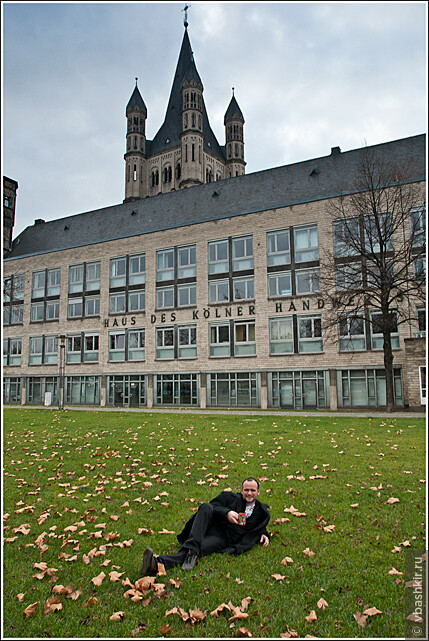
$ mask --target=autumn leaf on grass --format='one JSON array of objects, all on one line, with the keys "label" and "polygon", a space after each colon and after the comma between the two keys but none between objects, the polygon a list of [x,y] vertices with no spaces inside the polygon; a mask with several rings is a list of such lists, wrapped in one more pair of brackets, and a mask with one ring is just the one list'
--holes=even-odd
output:
[{"label": "autumn leaf on grass", "polygon": [[76,600],[82,593],[82,589],[80,588],[78,588],[78,589],[66,595],[66,598],[73,599],[71,600]]},{"label": "autumn leaf on grass", "polygon": [[305,620],[310,623],[316,620],[317,620],[317,616],[314,610],[311,610],[309,615],[305,617]]},{"label": "autumn leaf on grass", "polygon": [[164,636],[170,632],[171,631],[171,627],[168,624],[162,625],[159,630],[159,634],[162,636]]},{"label": "autumn leaf on grass", "polygon": [[386,502],[387,504],[391,504],[399,502],[399,499],[398,498],[390,497]]},{"label": "autumn leaf on grass", "polygon": [[282,565],[287,565],[289,563],[294,563],[294,561],[289,557],[285,557],[281,562]]},{"label": "autumn leaf on grass", "polygon": [[184,622],[188,621],[190,617],[189,615],[183,608],[179,607],[175,607],[170,610],[166,611],[165,615],[166,617],[172,614],[178,614],[180,617]]},{"label": "autumn leaf on grass", "polygon": [[128,586],[132,588],[134,588],[134,584],[131,583],[128,577],[127,576],[125,580],[122,580],[122,586],[124,587]]},{"label": "autumn leaf on grass", "polygon": [[40,602],[35,602],[30,605],[24,610],[24,614],[26,615],[26,618],[34,614],[37,606]]},{"label": "autumn leaf on grass", "polygon": [[315,554],[315,552],[311,551],[308,547],[302,552],[308,557],[313,557]]},{"label": "autumn leaf on grass", "polygon": [[330,533],[334,531],[335,527],[335,525],[330,525],[323,527],[323,529],[326,532]]},{"label": "autumn leaf on grass", "polygon": [[252,635],[249,630],[245,627],[240,627],[237,631],[237,636],[244,637],[252,637]]},{"label": "autumn leaf on grass", "polygon": [[163,527],[162,531],[157,532],[160,534],[175,534],[175,532],[173,531],[169,531],[164,528]]},{"label": "autumn leaf on grass", "polygon": [[125,573],[124,572],[120,573],[119,573],[115,571],[111,571],[109,574],[110,581],[115,582],[115,581],[119,581],[121,576]]},{"label": "autumn leaf on grass", "polygon": [[321,598],[317,603],[317,607],[323,611],[327,606],[328,608],[328,604],[325,599]]},{"label": "autumn leaf on grass", "polygon": [[277,581],[281,581],[286,578],[286,575],[282,575],[276,573],[271,575],[271,577],[275,579]]},{"label": "autumn leaf on grass", "polygon": [[214,617],[217,618],[218,615],[224,610],[232,611],[229,605],[225,603],[223,603],[216,608],[216,609],[209,613]]},{"label": "autumn leaf on grass", "polygon": [[23,524],[18,527],[14,528],[13,527],[13,532],[16,533],[21,533],[25,536],[26,534],[27,536],[30,531],[30,529],[31,529],[29,524]]},{"label": "autumn leaf on grass", "polygon": [[206,618],[207,612],[208,611],[201,611],[200,609],[196,608],[193,610],[189,610],[190,619],[192,623],[198,622],[203,620]]},{"label": "autumn leaf on grass", "polygon": [[169,580],[170,584],[176,588],[180,588],[182,585],[181,581],[178,579],[175,580],[171,578]]},{"label": "autumn leaf on grass", "polygon": [[52,594],[60,594],[58,595],[65,594],[69,594],[73,592],[73,588],[72,585],[70,585],[66,587],[60,584],[58,585],[53,586],[52,591],[51,589]]},{"label": "autumn leaf on grass", "polygon": [[101,585],[105,577],[106,576],[104,572],[101,572],[99,575],[91,579],[91,581],[94,585],[99,586]]},{"label": "autumn leaf on grass", "polygon": [[283,638],[299,638],[300,635],[294,630],[289,628],[289,626],[285,626],[287,627],[287,631],[283,633],[280,634],[280,637]]},{"label": "autumn leaf on grass", "polygon": [[383,612],[379,610],[375,607],[374,607],[364,610],[363,614],[369,616],[374,616],[378,614],[383,614]]},{"label": "autumn leaf on grass", "polygon": [[83,607],[92,606],[99,602],[97,598],[93,596],[88,601],[83,604]]},{"label": "autumn leaf on grass", "polygon": [[150,529],[146,528],[138,528],[137,533],[140,534],[144,534],[153,535],[154,533],[154,531]]},{"label": "autumn leaf on grass", "polygon": [[166,576],[166,572],[164,564],[157,562],[157,576]]},{"label": "autumn leaf on grass", "polygon": [[56,611],[62,610],[62,605],[60,597],[56,596],[55,596],[48,598],[44,605],[44,613],[45,615],[50,613]]},{"label": "autumn leaf on grass", "polygon": [[119,611],[114,613],[110,616],[110,620],[113,621],[120,621],[122,620],[124,616],[124,612],[123,611]]},{"label": "autumn leaf on grass", "polygon": [[249,605],[252,600],[252,597],[247,597],[243,599],[242,599],[240,608],[241,608],[242,611],[246,611],[247,610]]},{"label": "autumn leaf on grass", "polygon": [[391,575],[402,575],[403,573],[397,570],[393,567],[387,572]]},{"label": "autumn leaf on grass", "polygon": [[364,615],[359,611],[358,611],[353,615],[357,623],[359,628],[362,629],[367,626],[366,625],[367,619],[368,617]]},{"label": "autumn leaf on grass", "polygon": [[230,600],[228,604],[230,608],[230,609],[233,614],[233,616],[228,619],[230,623],[231,622],[240,619],[244,619],[249,617],[248,613],[242,611],[240,606],[236,607],[234,607]]},{"label": "autumn leaf on grass", "polygon": [[16,595],[17,598],[19,602],[23,602],[26,592],[24,593],[20,593]]}]

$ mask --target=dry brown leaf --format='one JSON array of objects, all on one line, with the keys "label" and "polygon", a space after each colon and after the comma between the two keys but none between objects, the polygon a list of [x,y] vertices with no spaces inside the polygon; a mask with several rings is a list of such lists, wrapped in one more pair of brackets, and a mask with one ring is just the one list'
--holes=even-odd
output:
[{"label": "dry brown leaf", "polygon": [[315,552],[311,551],[308,547],[302,552],[308,557],[313,557],[315,554]]},{"label": "dry brown leaf", "polygon": [[393,567],[387,572],[391,575],[402,575],[403,573],[397,570]]},{"label": "dry brown leaf", "polygon": [[139,528],[137,531],[138,534],[144,534],[153,535],[154,533],[154,531],[150,529],[146,528]]},{"label": "dry brown leaf", "polygon": [[375,607],[373,607],[363,611],[363,614],[369,616],[373,616],[378,614],[382,614],[383,612],[379,610]]},{"label": "dry brown leaf", "polygon": [[180,617],[184,622],[188,621],[190,617],[189,615],[183,608],[179,607],[174,607],[173,609],[166,612],[165,615],[166,617],[172,614],[178,614]]},{"label": "dry brown leaf", "polygon": [[193,610],[189,610],[190,619],[192,623],[201,621],[205,619],[208,612],[204,611],[199,610],[201,609],[196,608]]},{"label": "dry brown leaf", "polygon": [[317,607],[323,611],[327,606],[328,608],[328,604],[325,599],[321,598],[317,603]]},{"label": "dry brown leaf", "polygon": [[286,575],[282,575],[275,573],[276,574],[272,574],[271,577],[278,581],[281,581],[286,578]]},{"label": "dry brown leaf", "polygon": [[88,601],[83,604],[83,607],[92,606],[99,602],[97,598],[93,596]]},{"label": "dry brown leaf", "polygon": [[299,638],[299,634],[294,630],[289,628],[289,626],[285,626],[287,627],[287,631],[283,633],[280,634],[280,637],[283,638]]},{"label": "dry brown leaf", "polygon": [[247,627],[240,627],[237,631],[237,636],[242,637],[252,637],[252,635],[248,629]]},{"label": "dry brown leaf", "polygon": [[220,605],[214,610],[210,613],[213,617],[217,618],[218,614],[219,614],[224,610],[232,611],[229,605],[225,603],[223,603]]},{"label": "dry brown leaf", "polygon": [[35,602],[31,604],[24,610],[24,614],[26,615],[26,618],[34,614],[37,606],[40,602]]},{"label": "dry brown leaf", "polygon": [[99,586],[101,585],[103,581],[106,576],[104,572],[101,572],[99,575],[91,579],[91,581],[94,585]]},{"label": "dry brown leaf", "polygon": [[294,563],[294,561],[289,557],[285,557],[281,562],[282,565],[287,565],[289,563]]},{"label": "dry brown leaf", "polygon": [[243,599],[242,599],[240,607],[242,611],[246,611],[247,610],[249,605],[252,600],[252,597],[247,597]]},{"label": "dry brown leaf", "polygon": [[386,502],[387,504],[391,504],[399,502],[399,499],[398,498],[390,497]]},{"label": "dry brown leaf", "polygon": [[178,579],[175,580],[170,578],[169,581],[171,585],[178,589],[179,588],[183,585],[182,584],[180,580]]},{"label": "dry brown leaf", "polygon": [[334,531],[335,527],[335,525],[330,525],[323,527],[323,529],[324,531],[329,533]]},{"label": "dry brown leaf", "polygon": [[157,533],[162,534],[175,534],[175,532],[173,531],[169,531],[164,528],[162,530]]},{"label": "dry brown leaf", "polygon": [[120,573],[119,573],[115,571],[111,571],[109,574],[110,581],[115,582],[115,581],[119,581],[121,576],[125,573],[124,572]]},{"label": "dry brown leaf", "polygon": [[82,594],[82,590],[83,589],[79,588],[78,589],[66,595],[66,599],[67,598],[74,600],[78,600],[76,599]]},{"label": "dry brown leaf", "polygon": [[310,623],[316,620],[317,620],[317,616],[314,610],[311,610],[309,615],[305,617],[305,620]]},{"label": "dry brown leaf", "polygon": [[136,589],[142,592],[145,592],[150,590],[155,582],[156,582],[156,577],[154,577],[147,576],[139,579],[134,584]]},{"label": "dry brown leaf", "polygon": [[17,598],[19,602],[23,602],[26,592],[24,593],[20,593],[16,595]]},{"label": "dry brown leaf", "polygon": [[73,590],[72,586],[71,585],[66,587],[60,584],[58,585],[53,586],[52,591],[51,589],[52,594],[70,594]]},{"label": "dry brown leaf", "polygon": [[113,621],[120,621],[122,620],[124,616],[124,612],[123,611],[119,611],[114,613],[110,616],[110,620]]},{"label": "dry brown leaf", "polygon": [[62,610],[62,605],[60,597],[56,596],[55,596],[48,598],[44,605],[44,613],[45,615],[50,613],[56,611]]},{"label": "dry brown leaf", "polygon": [[366,625],[367,619],[368,617],[364,615],[359,611],[358,611],[353,615],[357,623],[359,628],[362,629],[367,626]]},{"label": "dry brown leaf", "polygon": [[160,626],[159,632],[161,636],[165,636],[167,634],[171,631],[171,626],[170,626],[167,624]]}]

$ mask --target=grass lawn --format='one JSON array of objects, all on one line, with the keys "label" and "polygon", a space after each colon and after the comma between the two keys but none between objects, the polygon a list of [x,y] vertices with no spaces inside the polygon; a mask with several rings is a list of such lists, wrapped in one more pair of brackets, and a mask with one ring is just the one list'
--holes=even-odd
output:
[{"label": "grass lawn", "polygon": [[[298,416],[196,415],[43,410],[10,408],[4,410],[3,561],[3,638],[65,637],[226,638],[244,636],[278,638],[283,634],[331,638],[405,638],[407,576],[404,571],[406,556],[425,549],[425,419]],[[192,573],[178,568],[156,579],[159,587],[149,586],[145,596],[135,592],[142,553],[150,545],[157,554],[178,550],[176,535],[197,506],[229,488],[238,492],[243,478],[254,475],[262,481],[260,499],[271,506],[270,547],[257,546],[242,556],[214,555],[201,560]],[[210,614],[222,604],[230,605],[215,616]]]}]

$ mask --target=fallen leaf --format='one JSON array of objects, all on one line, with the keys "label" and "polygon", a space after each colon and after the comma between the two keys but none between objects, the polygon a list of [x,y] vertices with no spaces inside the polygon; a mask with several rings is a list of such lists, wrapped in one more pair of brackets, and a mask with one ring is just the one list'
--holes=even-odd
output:
[{"label": "fallen leaf", "polygon": [[63,606],[62,605],[60,597],[56,596],[55,596],[48,598],[44,605],[44,615],[48,614],[52,612],[61,610]]},{"label": "fallen leaf", "polygon": [[280,637],[283,638],[299,638],[300,635],[294,630],[289,628],[289,626],[285,626],[287,627],[287,631],[283,633],[280,634]]},{"label": "fallen leaf", "polygon": [[17,598],[19,602],[23,602],[26,592],[24,593],[20,593],[16,595]]},{"label": "fallen leaf", "polygon": [[178,579],[175,580],[170,578],[169,581],[171,585],[178,589],[179,588],[183,585],[182,584],[180,580]]},{"label": "fallen leaf", "polygon": [[83,604],[83,607],[92,606],[99,602],[97,598],[93,596],[88,601]]},{"label": "fallen leaf", "polygon": [[359,611],[353,615],[357,623],[359,628],[362,629],[367,626],[366,625],[367,619],[368,617],[364,615]]},{"label": "fallen leaf", "polygon": [[286,578],[286,575],[281,575],[276,573],[271,575],[275,580],[280,581]]},{"label": "fallen leaf", "polygon": [[328,525],[323,528],[324,531],[329,533],[334,531],[335,527],[335,525]]},{"label": "fallen leaf", "polygon": [[323,611],[327,606],[328,608],[328,604],[325,599],[321,598],[317,603],[317,607]]},{"label": "fallen leaf", "polygon": [[120,621],[122,620],[124,616],[124,612],[123,611],[119,611],[114,613],[110,616],[110,620],[113,621]]},{"label": "fallen leaf", "polygon": [[119,573],[115,571],[111,571],[109,574],[110,581],[115,582],[115,581],[119,581],[121,576],[125,573],[124,572],[120,573]]},{"label": "fallen leaf", "polygon": [[403,573],[397,570],[393,567],[387,572],[391,575],[402,575]]},{"label": "fallen leaf", "polygon": [[160,626],[159,632],[161,636],[165,636],[167,634],[171,631],[171,626],[170,626],[167,624]]},{"label": "fallen leaf", "polygon": [[289,557],[285,557],[281,562],[281,564],[286,565],[289,563],[294,563],[294,561]]},{"label": "fallen leaf", "polygon": [[387,504],[391,504],[399,502],[399,499],[398,498],[390,497],[386,502]]},{"label": "fallen leaf", "polygon": [[252,637],[252,635],[249,630],[245,627],[240,627],[237,631],[237,636],[244,637]]},{"label": "fallen leaf", "polygon": [[26,619],[27,618],[35,613],[36,608],[39,603],[40,602],[35,602],[30,605],[24,610],[24,614],[26,615]]},{"label": "fallen leaf", "polygon": [[378,614],[382,614],[383,612],[379,610],[375,607],[371,607],[373,608],[366,609],[363,613],[365,615],[369,616],[373,616]]},{"label": "fallen leaf", "polygon": [[218,614],[219,614],[224,610],[226,610],[231,611],[231,610],[230,606],[225,603],[223,603],[220,605],[214,610],[210,613],[213,617],[217,618]]},{"label": "fallen leaf", "polygon": [[66,598],[71,598],[69,599],[75,600],[82,594],[82,590],[83,589],[79,588],[78,589],[66,595]]},{"label": "fallen leaf", "polygon": [[106,576],[104,572],[101,572],[99,575],[91,579],[91,581],[94,585],[99,586],[101,585],[103,581]]},{"label": "fallen leaf", "polygon": [[302,552],[308,557],[313,557],[315,554],[315,552],[311,551],[308,547]]},{"label": "fallen leaf", "polygon": [[317,620],[317,616],[314,610],[311,610],[309,615],[305,617],[305,620],[310,623],[316,620]]},{"label": "fallen leaf", "polygon": [[164,528],[162,530],[157,533],[162,534],[175,534],[175,532],[173,531],[169,531]]}]

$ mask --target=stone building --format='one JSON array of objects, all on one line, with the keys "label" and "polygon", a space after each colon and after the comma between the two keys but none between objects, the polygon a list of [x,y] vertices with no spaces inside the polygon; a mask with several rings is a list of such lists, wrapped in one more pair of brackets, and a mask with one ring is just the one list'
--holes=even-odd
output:
[{"label": "stone building", "polygon": [[18,188],[18,183],[14,180],[4,176],[3,179],[3,252],[7,252],[11,246],[13,229],[15,222],[16,196]]},{"label": "stone building", "polygon": [[[47,222],[37,220],[14,240],[4,262],[4,403],[43,403],[48,392],[53,403],[130,407],[248,407],[301,409],[382,408],[386,403],[382,344],[375,325],[340,332],[335,341],[326,333],[327,304],[320,291],[320,279],[327,267],[323,250],[335,247],[335,224],[329,203],[353,193],[362,158],[367,149],[402,166],[414,160],[409,182],[421,189],[421,206],[409,214],[420,228],[419,244],[425,243],[425,135],[421,135],[345,152],[334,146],[326,156],[245,175],[242,148],[242,116],[234,97],[225,115],[226,150],[217,144],[210,130],[202,96],[202,84],[194,65],[186,31],[170,100],[182,113],[173,124],[169,108],[163,126],[150,144],[144,138],[145,107],[137,86],[127,108],[126,199],[120,204]],[[425,403],[425,308],[415,300],[407,300],[415,320],[393,328],[395,406],[419,408]],[[405,224],[403,234],[411,233]]]}]

